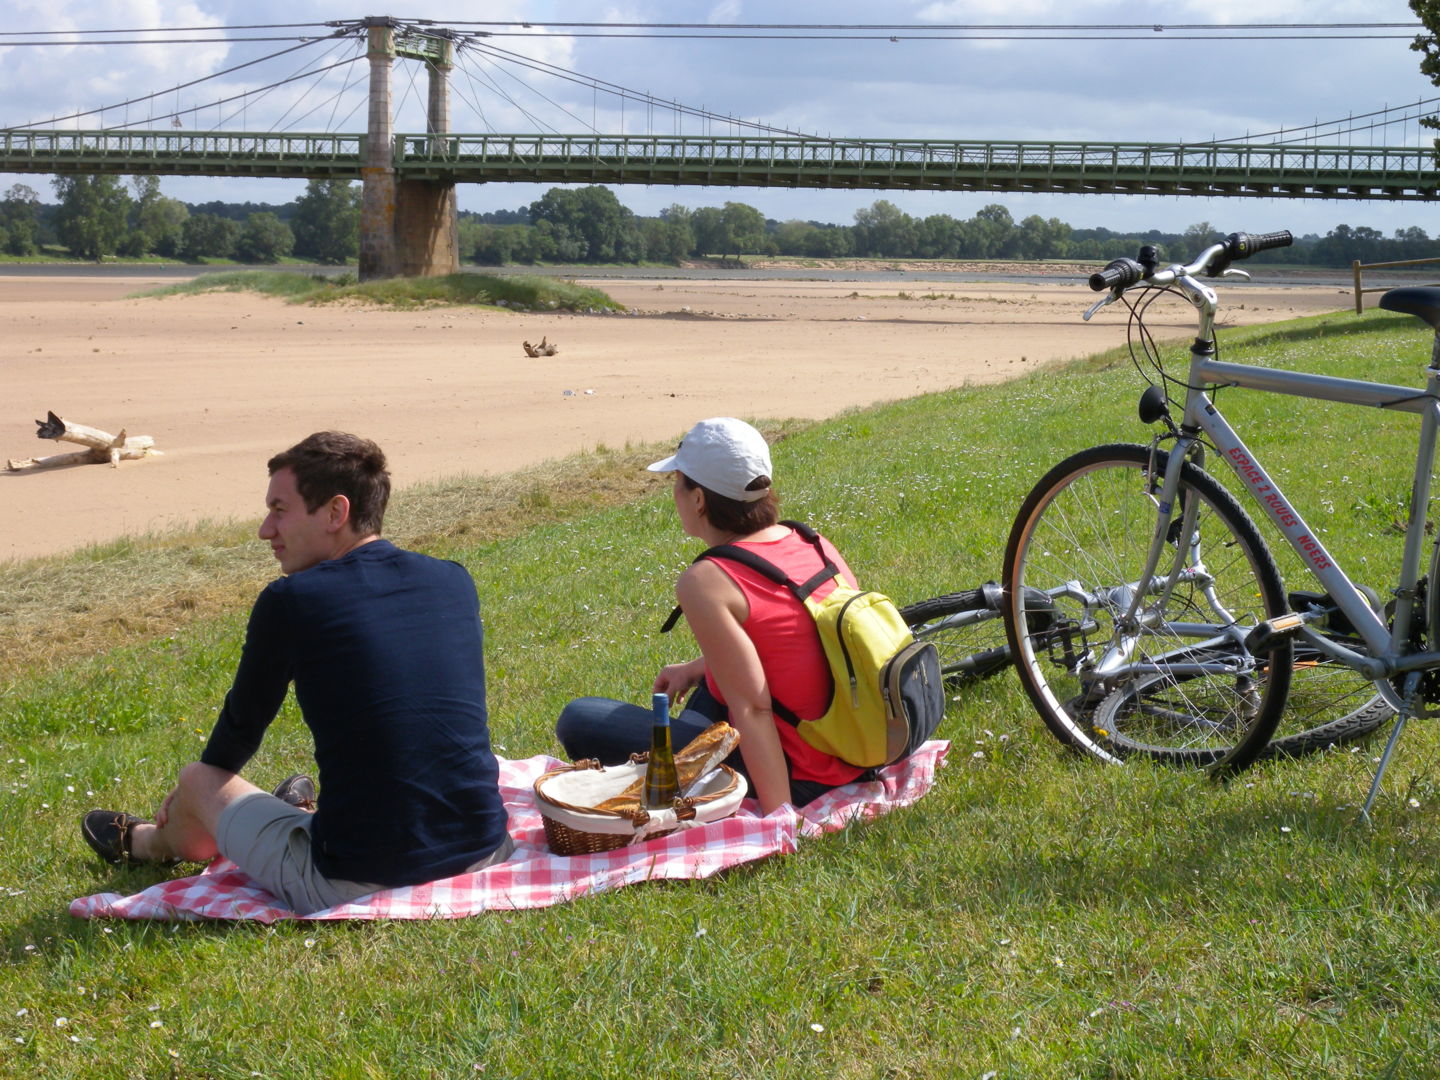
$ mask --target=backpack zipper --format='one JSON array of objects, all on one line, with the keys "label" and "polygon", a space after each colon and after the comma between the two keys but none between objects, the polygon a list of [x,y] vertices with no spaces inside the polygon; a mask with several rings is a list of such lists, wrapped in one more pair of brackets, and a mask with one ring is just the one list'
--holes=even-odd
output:
[{"label": "backpack zipper", "polygon": [[858,709],[860,705],[858,691],[858,683],[843,627],[844,619],[850,605],[860,598],[869,594],[870,590],[858,592],[843,604],[836,621],[836,630],[845,664],[851,691],[852,708]]}]

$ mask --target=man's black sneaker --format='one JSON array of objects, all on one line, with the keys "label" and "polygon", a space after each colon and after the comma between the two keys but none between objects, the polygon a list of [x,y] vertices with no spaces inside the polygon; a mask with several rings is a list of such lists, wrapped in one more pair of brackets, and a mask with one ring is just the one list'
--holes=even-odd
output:
[{"label": "man's black sneaker", "polygon": [[150,823],[146,820],[120,811],[95,810],[86,814],[82,819],[81,828],[82,836],[95,852],[106,862],[117,865],[131,862],[130,833],[135,825]]}]

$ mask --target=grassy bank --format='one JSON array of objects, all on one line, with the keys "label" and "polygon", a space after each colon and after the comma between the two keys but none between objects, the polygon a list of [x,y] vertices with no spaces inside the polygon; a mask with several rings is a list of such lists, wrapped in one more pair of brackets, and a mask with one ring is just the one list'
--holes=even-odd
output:
[{"label": "grassy bank", "polygon": [[205,274],[178,284],[146,292],[146,296],[169,296],[221,291],[252,291],[298,303],[318,304],[342,302],[361,302],[405,308],[438,305],[494,305],[520,310],[620,311],[622,307],[600,290],[559,279],[529,275],[510,276],[464,273],[425,278],[394,278],[360,283],[350,274],[327,275],[264,270],[244,270]]},{"label": "grassy bank", "polygon": [[[1437,1034],[1440,799],[1433,777],[1440,746],[1431,728],[1412,724],[1371,830],[1354,822],[1375,747],[1260,768],[1226,788],[1142,763],[1109,769],[1065,755],[1041,728],[1008,675],[953,700],[943,733],[955,743],[935,790],[913,809],[703,883],[635,887],[556,908],[445,923],[175,927],[76,923],[63,912],[74,895],[146,886],[158,872],[100,868],[78,838],[76,818],[94,804],[146,808],[202,743],[238,653],[250,580],[237,579],[231,598],[126,645],[18,659],[0,706],[0,906],[0,1073],[50,1077],[714,1076],[737,1077],[1395,1077],[1429,1075]],[[683,657],[688,642],[658,635],[674,576],[696,550],[678,531],[667,495],[628,479],[647,451],[586,457],[486,496],[483,484],[446,484],[395,507],[395,534],[464,562],[476,578],[485,611],[493,729],[509,757],[556,750],[548,730],[560,705],[581,691],[643,699],[656,665]],[[1113,356],[994,387],[960,389],[785,429],[774,455],[785,510],[830,534],[866,583],[905,601],[994,578],[1015,505],[1055,459],[1095,442],[1146,438],[1133,412],[1141,383]],[[1403,416],[1230,393],[1222,400],[1261,457],[1367,583],[1387,583],[1414,421]],[[1334,316],[1228,334],[1226,357],[1411,384],[1429,355],[1428,335],[1391,316]],[[52,635],[35,610],[59,611],[91,586],[57,586],[67,573],[125,576],[152,559],[159,568],[125,603],[146,613],[208,548],[155,537],[153,546],[28,565],[29,635]],[[307,737],[291,702],[250,770],[264,784],[307,765]],[[590,501],[576,494],[607,478],[616,488]],[[0,573],[0,612],[11,611],[10,578]],[[493,497],[493,517],[468,504]],[[1296,419],[1323,435],[1306,443]]]}]

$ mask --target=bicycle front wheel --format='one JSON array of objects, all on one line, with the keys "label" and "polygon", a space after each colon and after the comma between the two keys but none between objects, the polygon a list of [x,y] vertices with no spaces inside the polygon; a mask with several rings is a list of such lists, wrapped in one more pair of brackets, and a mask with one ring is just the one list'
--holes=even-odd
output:
[{"label": "bicycle front wheel", "polygon": [[[1157,497],[1168,458],[1151,448],[1120,443],[1085,450],[1055,466],[1024,500],[1007,543],[1003,580],[1007,634],[1021,681],[1046,725],[1065,745],[1108,762],[1136,755],[1228,773],[1242,770],[1264,751],[1282,713],[1291,679],[1292,649],[1288,640],[1262,656],[1252,656],[1244,637],[1259,621],[1284,613],[1286,602],[1278,570],[1253,522],[1225,488],[1193,463],[1186,463],[1160,560],[1150,580],[1141,580],[1157,520]],[[1018,598],[1037,588],[1052,596],[1056,619],[1044,633],[1030,629]]]}]

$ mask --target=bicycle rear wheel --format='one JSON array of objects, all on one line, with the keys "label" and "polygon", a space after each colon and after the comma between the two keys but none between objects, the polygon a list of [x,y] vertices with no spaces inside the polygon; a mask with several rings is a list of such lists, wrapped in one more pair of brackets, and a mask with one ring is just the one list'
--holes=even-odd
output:
[{"label": "bicycle rear wheel", "polygon": [[943,675],[948,685],[958,687],[987,678],[1008,666],[1010,662],[1010,650],[1005,637],[998,586],[983,587],[946,594],[913,603],[900,609],[900,614],[917,639],[930,641],[936,645]]},{"label": "bicycle rear wheel", "polygon": [[[932,641],[938,648],[942,672],[948,684],[959,687],[992,676],[1010,665],[1012,658],[1003,623],[1003,591],[997,583],[990,582],[978,588],[946,594],[913,603],[899,610],[916,639]],[[1034,633],[1044,633],[1054,622],[1054,608],[1049,596],[1038,590],[1030,590],[1027,603],[1027,624]]]},{"label": "bicycle rear wheel", "polygon": [[[1394,719],[1395,711],[1377,692],[1372,682],[1298,639],[1295,643],[1291,685],[1286,708],[1263,756],[1296,757],[1362,739]],[[1362,639],[1345,636],[1338,640],[1355,652],[1365,653],[1368,649]]]},{"label": "bicycle rear wheel", "polygon": [[[1047,726],[1067,746],[1109,762],[1139,753],[1169,763],[1211,768],[1224,774],[1241,770],[1263,752],[1281,716],[1291,679],[1292,649],[1288,640],[1261,657],[1252,656],[1244,645],[1245,634],[1260,621],[1285,612],[1286,601],[1276,564],[1250,518],[1220,484],[1192,463],[1185,464],[1169,533],[1152,580],[1140,581],[1156,521],[1156,496],[1168,456],[1154,452],[1155,480],[1146,476],[1153,457],[1149,446],[1118,444],[1084,450],[1051,469],[1024,501],[1007,543],[1004,572],[1007,634],[1022,684]],[[1015,598],[1029,589],[1046,590],[1054,599],[1058,622],[1043,634],[1031,631]]]}]

